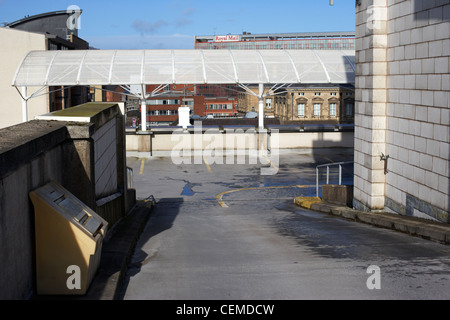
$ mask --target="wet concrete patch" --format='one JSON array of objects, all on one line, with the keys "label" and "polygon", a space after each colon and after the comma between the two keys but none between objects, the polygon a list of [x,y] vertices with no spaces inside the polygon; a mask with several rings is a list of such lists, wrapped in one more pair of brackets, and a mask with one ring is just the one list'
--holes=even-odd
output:
[{"label": "wet concrete patch", "polygon": [[274,208],[288,212],[282,219],[278,219],[273,221],[279,233],[294,239],[301,245],[307,247],[319,256],[334,259],[347,259],[351,257],[357,260],[369,260],[383,261],[387,259],[400,259],[407,260],[421,258],[434,258],[442,256],[442,252],[430,249],[435,247],[427,241],[422,239],[414,239],[413,244],[401,234],[394,231],[377,228],[372,226],[358,225],[342,219],[322,213],[306,210],[300,210],[290,203],[283,205],[277,204]]}]

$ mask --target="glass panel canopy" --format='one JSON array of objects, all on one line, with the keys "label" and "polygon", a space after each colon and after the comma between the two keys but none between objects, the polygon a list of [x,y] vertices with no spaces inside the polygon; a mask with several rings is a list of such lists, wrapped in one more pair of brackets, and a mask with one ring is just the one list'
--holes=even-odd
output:
[{"label": "glass panel canopy", "polygon": [[200,50],[78,50],[76,51],[32,51],[26,55],[17,70],[12,84],[17,87],[29,86],[96,85],[135,85],[158,84],[251,84],[270,83],[274,84],[301,83],[355,83],[355,52],[339,50]]}]

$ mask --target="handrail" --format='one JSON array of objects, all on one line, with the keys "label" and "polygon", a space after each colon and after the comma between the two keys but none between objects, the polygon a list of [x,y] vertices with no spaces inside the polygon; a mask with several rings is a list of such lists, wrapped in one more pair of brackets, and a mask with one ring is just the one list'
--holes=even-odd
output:
[{"label": "handrail", "polygon": [[332,166],[339,166],[339,185],[342,185],[342,166],[345,165],[350,164],[354,164],[354,162],[352,161],[350,162],[344,162],[330,163],[317,166],[316,167],[316,197],[319,197],[319,168],[326,167],[327,169],[327,177],[326,184],[329,184],[329,168]]},{"label": "handrail", "polygon": [[318,168],[323,167],[336,165],[340,165],[353,164],[354,162],[352,161],[350,162],[342,162],[332,163],[320,165],[315,168]]}]

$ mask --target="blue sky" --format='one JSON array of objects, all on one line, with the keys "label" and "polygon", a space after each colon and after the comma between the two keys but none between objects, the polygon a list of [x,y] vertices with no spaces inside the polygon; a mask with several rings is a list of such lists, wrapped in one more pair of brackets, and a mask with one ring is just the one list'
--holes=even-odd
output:
[{"label": "blue sky", "polygon": [[155,1],[131,0],[127,1],[103,0],[40,0],[0,0],[0,23],[17,21],[27,15],[33,15],[53,11],[66,10],[71,4],[82,8],[80,37],[86,40],[94,47],[101,49],[193,49],[194,35],[208,35],[241,34],[245,31],[255,34],[272,33],[346,31],[355,31],[355,17],[354,0],[334,0],[334,6],[329,6],[329,0],[286,0],[282,1],[266,0],[236,0],[216,1],[195,0],[185,1],[177,0]]}]

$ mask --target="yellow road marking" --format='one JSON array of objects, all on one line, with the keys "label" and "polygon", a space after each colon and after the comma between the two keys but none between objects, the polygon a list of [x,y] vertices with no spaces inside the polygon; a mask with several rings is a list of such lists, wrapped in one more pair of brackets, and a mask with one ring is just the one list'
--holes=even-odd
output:
[{"label": "yellow road marking", "polygon": [[231,190],[221,193],[216,196],[216,199],[221,207],[226,208],[228,208],[228,206],[223,200],[223,196],[233,193],[243,191],[255,190],[270,189],[295,188],[293,187],[301,189],[304,188],[316,187],[312,185],[296,185],[294,186],[278,186],[260,187],[244,188]]},{"label": "yellow road marking", "polygon": [[140,173],[138,174],[142,175],[144,170],[145,162],[146,159],[144,157],[141,162]]},{"label": "yellow road marking", "polygon": [[212,170],[210,166],[205,157],[203,157],[203,159],[208,170],[210,174],[212,174]]},{"label": "yellow road marking", "polygon": [[275,168],[277,172],[280,170],[266,155],[263,155],[263,156],[268,162],[271,166]]},{"label": "yellow road marking", "polygon": [[228,208],[228,205],[225,205],[227,204],[221,201],[218,202],[221,207],[224,208]]}]

